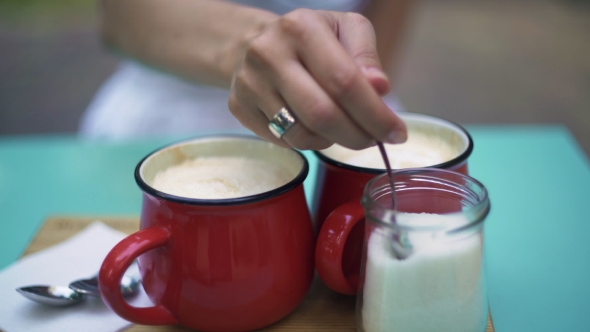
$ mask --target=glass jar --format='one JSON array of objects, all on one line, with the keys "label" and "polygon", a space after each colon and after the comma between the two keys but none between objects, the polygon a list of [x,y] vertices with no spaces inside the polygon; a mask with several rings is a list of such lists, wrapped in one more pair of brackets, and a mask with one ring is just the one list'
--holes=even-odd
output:
[{"label": "glass jar", "polygon": [[488,314],[488,304],[484,266],[483,243],[484,221],[490,209],[490,204],[486,188],[478,181],[466,175],[446,170],[425,168],[394,171],[395,191],[395,204],[392,200],[392,193],[387,174],[377,176],[367,183],[361,202],[365,213],[365,236],[357,305],[357,323],[359,331],[370,332],[425,332],[429,331],[476,332],[485,332]]}]

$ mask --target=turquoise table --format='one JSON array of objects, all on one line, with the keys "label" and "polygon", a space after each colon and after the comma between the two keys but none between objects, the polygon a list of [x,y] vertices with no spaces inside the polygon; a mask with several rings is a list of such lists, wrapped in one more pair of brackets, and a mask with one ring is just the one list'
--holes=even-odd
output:
[{"label": "turquoise table", "polygon": [[[558,331],[590,331],[590,163],[566,128],[558,126],[468,126],[475,142],[475,150],[469,162],[471,175],[488,186],[493,209],[486,222],[486,248],[490,305],[497,332]],[[162,139],[121,144],[80,141],[71,136],[0,138],[0,268],[7,266],[19,257],[45,218],[51,215],[139,215],[141,193],[133,180],[133,171],[137,162],[149,152],[172,141]],[[305,184],[307,194],[311,193],[316,159],[311,153],[305,153],[312,165],[312,172]]]}]

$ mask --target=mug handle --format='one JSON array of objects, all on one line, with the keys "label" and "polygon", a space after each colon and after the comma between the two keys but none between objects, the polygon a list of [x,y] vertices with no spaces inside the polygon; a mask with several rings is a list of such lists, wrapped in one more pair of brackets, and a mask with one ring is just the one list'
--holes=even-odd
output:
[{"label": "mug handle", "polygon": [[170,233],[166,230],[160,227],[151,227],[139,231],[128,236],[113,247],[104,260],[100,270],[98,280],[100,293],[106,305],[114,311],[119,316],[131,322],[144,325],[166,325],[177,324],[176,318],[161,304],[150,307],[140,308],[129,305],[122,297],[120,284],[125,272],[135,259],[142,254],[152,249],[167,245],[170,239]]},{"label": "mug handle", "polygon": [[[343,268],[343,257],[345,254],[345,246],[353,229],[359,222],[364,220],[364,211],[359,202],[350,202],[342,205],[337,208],[327,217],[322,226],[318,236],[315,253],[316,270],[320,278],[324,284],[333,290],[343,294],[352,295],[357,294],[358,290],[360,267],[353,273],[346,275]],[[361,242],[361,247],[355,248],[356,251],[362,248],[362,238],[360,238]],[[359,254],[359,252],[355,252],[355,256]]]}]

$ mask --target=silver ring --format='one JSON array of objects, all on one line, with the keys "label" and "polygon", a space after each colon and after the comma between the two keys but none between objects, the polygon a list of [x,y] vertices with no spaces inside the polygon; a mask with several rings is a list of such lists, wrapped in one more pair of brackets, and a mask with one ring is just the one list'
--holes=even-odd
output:
[{"label": "silver ring", "polygon": [[294,116],[283,106],[276,115],[270,121],[268,126],[273,135],[279,139],[295,124],[296,120]]}]

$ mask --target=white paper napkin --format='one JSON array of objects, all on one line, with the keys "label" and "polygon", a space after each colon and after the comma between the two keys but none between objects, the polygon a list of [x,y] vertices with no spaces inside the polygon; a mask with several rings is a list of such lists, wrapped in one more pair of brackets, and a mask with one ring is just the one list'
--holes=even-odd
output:
[{"label": "white paper napkin", "polygon": [[[76,235],[68,240],[42,251],[30,255],[13,264],[0,272],[0,330],[7,332],[34,331],[52,332],[75,331],[98,331],[103,332],[118,331],[127,327],[131,324],[119,317],[106,306],[100,298],[87,297],[84,302],[68,307],[52,307],[35,303],[16,292],[15,288],[31,285],[57,285],[66,286],[72,281],[83,278],[88,278],[97,274],[104,258],[114,245],[124,238],[125,234],[111,228],[100,222],[94,222]],[[128,300],[134,306],[143,307],[152,305],[144,291],[140,286],[140,293]]]}]

